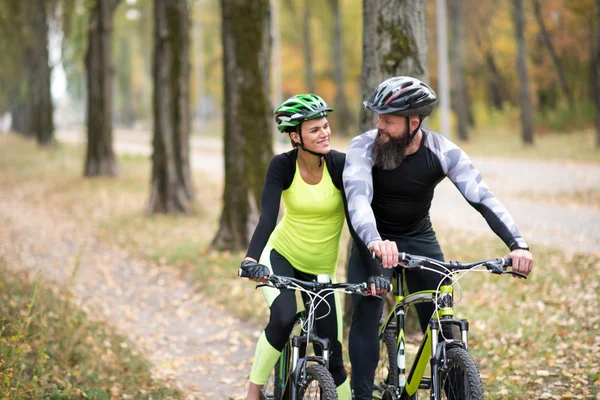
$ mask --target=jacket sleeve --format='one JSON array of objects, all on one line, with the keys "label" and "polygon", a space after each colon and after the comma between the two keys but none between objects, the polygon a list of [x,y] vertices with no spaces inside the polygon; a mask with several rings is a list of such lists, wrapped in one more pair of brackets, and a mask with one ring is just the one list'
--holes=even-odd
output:
[{"label": "jacket sleeve", "polygon": [[285,176],[289,169],[287,160],[285,154],[281,154],[274,157],[268,166],[265,183],[262,193],[261,202],[261,211],[260,218],[252,237],[246,256],[258,260],[268,241],[268,240],[276,225],[279,212],[282,191],[284,190],[285,184]]},{"label": "jacket sleeve", "polygon": [[369,275],[381,275],[379,263],[374,259],[373,259],[365,243],[360,239],[352,225],[350,219],[350,217],[346,195],[343,185],[343,174],[346,157],[343,153],[338,153],[339,155],[337,164],[336,176],[332,177],[336,186],[340,189],[342,196],[347,224],[352,238],[357,247],[362,263],[369,273]]},{"label": "jacket sleeve", "polygon": [[367,246],[374,241],[381,240],[381,237],[377,229],[375,217],[371,207],[371,202],[373,198],[372,162],[371,156],[373,141],[377,131],[373,130],[356,137],[352,140],[349,146],[343,172],[343,185],[348,205],[349,220],[348,223],[352,228],[365,246]]},{"label": "jacket sleeve", "polygon": [[483,216],[490,227],[506,244],[510,248],[511,244],[521,237],[514,220],[508,211],[489,189],[480,172],[474,165],[468,155],[452,142],[438,134],[429,134],[427,140],[431,142],[427,144],[434,152],[439,159],[444,173],[450,179],[470,205],[476,209]]}]

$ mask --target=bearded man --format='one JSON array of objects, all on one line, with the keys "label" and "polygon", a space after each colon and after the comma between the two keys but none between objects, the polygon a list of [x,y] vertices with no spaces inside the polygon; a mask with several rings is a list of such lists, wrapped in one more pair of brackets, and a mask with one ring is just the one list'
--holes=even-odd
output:
[{"label": "bearded man", "polygon": [[[511,215],[492,193],[467,155],[456,145],[436,132],[421,128],[422,120],[430,115],[437,103],[437,95],[429,86],[417,79],[409,77],[394,77],[382,82],[363,106],[379,114],[376,129],[363,133],[352,140],[348,148],[343,178],[352,228],[364,244],[382,260],[381,276],[371,276],[372,265],[367,268],[354,244],[348,261],[348,281],[356,283],[370,281],[373,295],[386,293],[393,270],[398,263],[398,251],[425,256],[443,261],[444,257],[431,224],[429,212],[435,188],[446,176],[452,181],[465,198],[486,220],[490,227],[506,244],[510,251],[507,257],[512,258],[513,270],[528,275],[533,268],[533,257],[519,232]],[[349,338],[349,353],[352,366],[352,386],[356,400],[372,399],[373,379],[379,356],[378,327],[384,303],[373,297],[353,296],[354,311]],[[405,281],[409,292],[436,289],[442,277],[436,273],[423,270],[405,271]],[[416,306],[421,327],[424,333],[434,310],[433,303],[423,303]]]}]

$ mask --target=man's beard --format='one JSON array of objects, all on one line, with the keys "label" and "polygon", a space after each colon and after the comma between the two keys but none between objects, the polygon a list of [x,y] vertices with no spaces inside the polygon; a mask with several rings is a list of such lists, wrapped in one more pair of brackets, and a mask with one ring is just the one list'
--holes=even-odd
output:
[{"label": "man's beard", "polygon": [[[411,142],[411,135],[407,132],[399,138],[394,138],[386,132],[378,129],[378,133],[375,139],[372,157],[374,165],[385,170],[392,170],[398,168],[405,157],[405,151]],[[387,136],[387,141],[382,140],[384,135]]]}]

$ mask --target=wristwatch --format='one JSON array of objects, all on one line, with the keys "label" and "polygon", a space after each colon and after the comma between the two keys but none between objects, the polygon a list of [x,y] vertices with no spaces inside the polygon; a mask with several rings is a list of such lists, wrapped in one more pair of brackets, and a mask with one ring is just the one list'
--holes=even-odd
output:
[{"label": "wristwatch", "polygon": [[529,245],[521,238],[516,238],[511,244],[509,247],[511,251],[513,251],[519,249],[525,250],[529,251]]}]

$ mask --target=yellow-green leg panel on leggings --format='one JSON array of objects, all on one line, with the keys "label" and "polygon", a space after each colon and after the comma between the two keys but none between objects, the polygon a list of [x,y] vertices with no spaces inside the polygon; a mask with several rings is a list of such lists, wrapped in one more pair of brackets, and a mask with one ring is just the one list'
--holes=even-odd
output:
[{"label": "yellow-green leg panel on leggings", "polygon": [[258,341],[256,346],[253,364],[250,376],[250,382],[259,385],[264,385],[268,380],[269,376],[281,353],[271,346],[266,338],[264,330]]},{"label": "yellow-green leg panel on leggings", "polygon": [[352,397],[350,384],[348,379],[346,377],[346,380],[341,385],[337,386],[336,391],[337,391],[338,399],[341,400],[352,400]]}]

